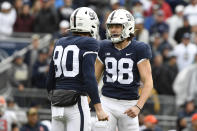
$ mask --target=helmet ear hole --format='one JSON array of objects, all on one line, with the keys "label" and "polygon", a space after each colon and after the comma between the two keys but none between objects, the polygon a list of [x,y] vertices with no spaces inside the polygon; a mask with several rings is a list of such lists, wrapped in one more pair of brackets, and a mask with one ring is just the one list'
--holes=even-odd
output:
[{"label": "helmet ear hole", "polygon": [[92,25],[92,28],[96,28],[96,27]]},{"label": "helmet ear hole", "polygon": [[133,27],[129,28],[129,30],[133,29],[131,28]]}]

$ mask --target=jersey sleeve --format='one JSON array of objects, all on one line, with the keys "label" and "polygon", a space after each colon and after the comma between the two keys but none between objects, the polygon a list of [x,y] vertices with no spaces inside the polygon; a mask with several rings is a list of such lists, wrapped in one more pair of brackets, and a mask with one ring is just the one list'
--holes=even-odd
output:
[{"label": "jersey sleeve", "polygon": [[49,71],[46,81],[46,86],[48,93],[55,88],[55,71],[54,62],[52,58],[51,60],[49,70]]},{"label": "jersey sleeve", "polygon": [[[55,89],[55,85],[56,81],[55,76],[55,68],[53,58],[52,56],[51,61],[49,67],[49,71],[46,79],[46,83],[45,86],[46,84],[46,88],[48,92],[48,94],[51,90]],[[59,42],[59,40],[57,40],[55,44],[55,47]],[[54,55],[54,49],[52,54]]]},{"label": "jersey sleeve", "polygon": [[152,54],[151,49],[149,45],[144,43],[139,43],[141,44],[137,45],[136,49],[137,53],[137,62],[138,64],[141,60],[146,59],[151,59],[152,58]]},{"label": "jersey sleeve", "polygon": [[96,79],[95,74],[95,61],[98,54],[99,47],[98,42],[98,41],[92,38],[89,38],[89,39],[85,41],[85,47],[83,47],[83,54],[82,69],[82,73],[84,82],[86,89],[87,92],[90,97],[93,104],[100,103],[100,100],[98,92],[98,88]]},{"label": "jersey sleeve", "polygon": [[86,54],[84,57],[82,65],[82,69],[84,81],[86,89],[87,92],[91,99],[93,104],[101,103],[100,102],[100,100],[98,92],[98,87],[95,75],[95,62],[97,55],[93,53],[88,53],[90,54]]},{"label": "jersey sleeve", "polygon": [[105,57],[104,48],[104,41],[100,41],[99,44],[100,49],[99,50],[98,55],[97,59],[98,58],[101,63],[104,63],[104,55]]},{"label": "jersey sleeve", "polygon": [[85,41],[84,45],[85,45],[83,48],[83,57],[88,54],[96,54],[97,55],[99,50],[99,46],[97,40],[94,40],[93,38],[91,39],[87,39],[89,40]]}]

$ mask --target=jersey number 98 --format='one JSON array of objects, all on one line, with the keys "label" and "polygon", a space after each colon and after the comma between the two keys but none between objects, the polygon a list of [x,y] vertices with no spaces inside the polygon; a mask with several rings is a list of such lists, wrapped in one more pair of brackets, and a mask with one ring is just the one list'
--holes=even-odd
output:
[{"label": "jersey number 98", "polygon": [[[110,74],[112,75],[108,76],[110,75],[106,75],[107,80],[105,81],[109,82],[113,82],[117,81],[121,84],[129,84],[133,82],[133,75],[132,71],[133,65],[133,61],[131,59],[125,58],[121,58],[118,62],[115,58],[111,57],[109,57],[105,59],[106,71]],[[125,75],[127,75],[127,78],[122,77]],[[126,66],[128,67],[124,67],[124,64],[128,65]],[[112,64],[111,65],[111,66],[108,65]]]}]

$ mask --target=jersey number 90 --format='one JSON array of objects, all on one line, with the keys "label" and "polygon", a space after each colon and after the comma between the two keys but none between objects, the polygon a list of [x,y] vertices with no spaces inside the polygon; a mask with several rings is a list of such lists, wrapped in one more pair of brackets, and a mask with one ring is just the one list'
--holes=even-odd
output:
[{"label": "jersey number 90", "polygon": [[[129,84],[133,82],[133,75],[132,71],[133,65],[133,61],[131,59],[127,58],[122,58],[118,61],[113,57],[109,57],[105,59],[106,70],[110,75],[111,73],[111,76],[107,75],[106,76],[107,80],[105,81],[109,82],[113,82],[117,81],[121,84]],[[124,79],[124,74],[127,75],[127,78]],[[126,66],[128,67],[124,67],[124,64],[128,65]],[[111,66],[108,65],[111,64]]]},{"label": "jersey number 90", "polygon": [[[79,75],[79,48],[75,45],[68,45],[64,50],[62,46],[56,46],[54,52],[53,59],[54,63],[56,66],[56,73],[55,77],[60,77],[63,72],[64,77],[75,77],[78,73]],[[72,70],[68,70],[66,67],[67,58],[68,52],[72,52],[73,54],[73,59],[72,68],[73,66]]]}]

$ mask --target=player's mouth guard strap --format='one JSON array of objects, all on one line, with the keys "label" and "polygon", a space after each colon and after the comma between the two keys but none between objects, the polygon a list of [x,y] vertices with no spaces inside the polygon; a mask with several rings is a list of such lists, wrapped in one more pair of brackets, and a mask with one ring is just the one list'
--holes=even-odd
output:
[{"label": "player's mouth guard strap", "polygon": [[80,131],[84,131],[84,116],[81,104],[81,97],[79,97],[78,102],[78,106],[80,114],[81,122],[80,127]]}]

